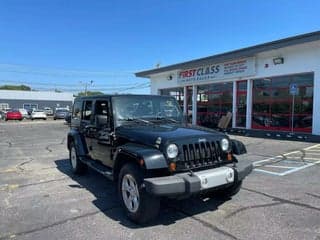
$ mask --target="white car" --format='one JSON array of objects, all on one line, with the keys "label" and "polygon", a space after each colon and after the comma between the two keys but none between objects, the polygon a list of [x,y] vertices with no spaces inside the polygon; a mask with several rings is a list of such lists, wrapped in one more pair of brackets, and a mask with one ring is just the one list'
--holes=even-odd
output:
[{"label": "white car", "polygon": [[28,112],[26,109],[20,108],[19,111],[23,117],[24,118],[28,118],[29,117]]},{"label": "white car", "polygon": [[47,117],[46,113],[42,110],[34,110],[33,112],[32,110],[31,117],[32,120],[37,119],[41,119],[46,120],[47,118]]},{"label": "white car", "polygon": [[48,115],[53,115],[53,111],[52,108],[48,107],[44,107],[44,112]]}]

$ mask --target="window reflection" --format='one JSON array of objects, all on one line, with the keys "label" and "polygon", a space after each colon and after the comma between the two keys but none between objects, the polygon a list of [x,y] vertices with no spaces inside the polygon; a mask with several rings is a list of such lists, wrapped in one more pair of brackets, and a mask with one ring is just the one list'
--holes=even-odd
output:
[{"label": "window reflection", "polygon": [[[198,86],[197,103],[197,123],[200,125],[211,128],[216,128],[220,119],[222,115],[226,115],[228,112],[232,112],[232,95],[233,83],[222,83],[203,85]],[[231,127],[231,120],[230,125]]]},{"label": "window reflection", "polygon": [[252,128],[290,131],[292,126],[292,96],[289,91],[290,84],[294,83],[298,85],[298,93],[295,97],[293,127],[295,132],[312,132],[313,93],[313,73],[309,73],[307,74],[303,74],[270,78],[266,79],[258,79],[253,81],[253,99]]}]

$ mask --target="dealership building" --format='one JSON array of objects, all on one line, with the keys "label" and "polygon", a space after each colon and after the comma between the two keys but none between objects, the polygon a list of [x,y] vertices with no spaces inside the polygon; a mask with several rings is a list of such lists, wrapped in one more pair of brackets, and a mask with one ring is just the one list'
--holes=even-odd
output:
[{"label": "dealership building", "polygon": [[17,109],[21,108],[30,109],[43,109],[47,107],[54,109],[58,107],[71,108],[74,98],[72,93],[63,93],[47,91],[28,91],[6,90],[0,90],[0,110],[10,108]]},{"label": "dealership building", "polygon": [[229,127],[243,129],[281,131],[300,133],[311,133],[320,136],[320,31],[318,31],[245,48],[220,54],[136,73],[137,77],[149,78],[151,82],[151,94],[170,95],[176,97],[184,111],[192,119],[192,123],[212,128],[217,127],[219,120],[229,112],[233,114]]}]

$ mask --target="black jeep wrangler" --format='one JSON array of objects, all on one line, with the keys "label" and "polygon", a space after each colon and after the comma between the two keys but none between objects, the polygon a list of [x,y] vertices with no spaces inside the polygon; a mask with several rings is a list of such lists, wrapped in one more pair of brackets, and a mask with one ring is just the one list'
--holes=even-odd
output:
[{"label": "black jeep wrangler", "polygon": [[70,154],[70,161],[73,172],[77,174],[83,174],[90,167],[117,183],[119,198],[129,218],[135,222],[142,223],[149,221],[157,215],[160,205],[160,197],[167,197],[179,199],[189,197],[196,194],[204,196],[230,197],[238,192],[244,179],[252,170],[252,164],[245,162],[238,162],[234,155],[246,153],[246,148],[240,141],[231,140],[224,134],[210,129],[194,126],[187,123],[177,102],[173,97],[145,95],[102,95],[98,96],[76,98],[74,103],[70,130],[67,143]]}]

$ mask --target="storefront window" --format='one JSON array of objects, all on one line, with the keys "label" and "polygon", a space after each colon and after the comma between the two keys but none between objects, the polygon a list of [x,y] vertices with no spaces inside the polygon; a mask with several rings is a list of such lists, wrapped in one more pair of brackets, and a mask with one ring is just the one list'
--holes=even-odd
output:
[{"label": "storefront window", "polygon": [[[312,132],[313,81],[313,76],[312,72],[307,74],[301,74],[297,75],[276,77],[254,80],[253,85],[252,128],[259,129],[279,130],[286,131],[291,131],[292,127],[295,132]],[[290,84],[297,84],[298,88],[297,94],[294,98],[294,105],[293,126],[292,123],[292,119],[293,97],[290,93]]]},{"label": "storefront window", "polygon": [[[222,115],[226,115],[228,112],[232,112],[232,95],[233,83],[216,83],[218,84],[202,85],[198,86],[197,103],[197,124],[207,127],[212,128],[216,128],[220,119]],[[231,127],[231,120],[230,125]]]}]

